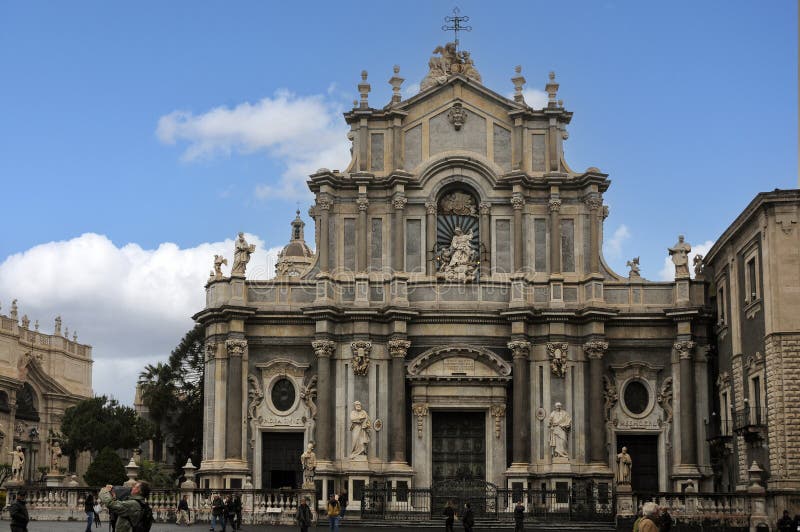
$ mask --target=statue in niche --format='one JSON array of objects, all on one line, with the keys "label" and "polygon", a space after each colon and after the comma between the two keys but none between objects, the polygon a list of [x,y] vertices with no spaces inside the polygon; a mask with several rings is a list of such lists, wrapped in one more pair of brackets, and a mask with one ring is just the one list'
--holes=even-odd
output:
[{"label": "statue in niche", "polygon": [[684,235],[679,235],[677,243],[672,247],[668,249],[672,262],[675,266],[675,279],[689,278],[688,259],[688,253],[691,252],[691,245],[684,241]]},{"label": "statue in niche", "polygon": [[368,445],[370,441],[371,422],[368,413],[364,410],[360,401],[354,401],[354,409],[350,414],[350,429],[352,436],[352,444],[350,456],[351,459],[366,459]]},{"label": "statue in niche", "polygon": [[627,452],[627,447],[622,447],[621,451],[617,456],[617,463],[616,480],[617,484],[631,484],[631,478],[632,460],[630,456]]},{"label": "statue in niche", "polygon": [[626,267],[630,267],[629,278],[640,278],[640,266],[639,257],[636,257],[631,260],[627,261]]},{"label": "statue in niche", "polygon": [[455,191],[445,196],[440,199],[438,213],[444,215],[452,215],[477,216],[477,211],[474,199],[471,195],[460,191]]},{"label": "statue in niche", "polygon": [[10,452],[12,456],[12,478],[14,481],[21,482],[23,481],[23,469],[25,461],[25,457],[21,446],[17,446],[15,450]]},{"label": "statue in niche", "polygon": [[302,453],[300,458],[303,471],[303,489],[310,489],[314,487],[314,478],[317,465],[317,460],[316,455],[313,450],[314,446],[313,442],[307,445],[306,451]]},{"label": "statue in niche", "polygon": [[243,232],[239,232],[235,247],[233,264],[231,268],[231,277],[244,277],[245,275],[246,267],[250,259],[251,254],[255,252],[255,245],[249,245],[244,236]]},{"label": "statue in niche", "polygon": [[468,282],[474,278],[475,272],[478,265],[478,251],[472,247],[473,232],[464,233],[460,227],[456,227],[449,247],[442,250],[440,258],[441,262],[440,272],[444,273],[444,278],[448,281]]},{"label": "statue in niche", "polygon": [[555,409],[548,418],[549,438],[549,444],[553,458],[568,458],[567,442],[572,420],[570,415],[564,410],[560,402],[555,402]]}]

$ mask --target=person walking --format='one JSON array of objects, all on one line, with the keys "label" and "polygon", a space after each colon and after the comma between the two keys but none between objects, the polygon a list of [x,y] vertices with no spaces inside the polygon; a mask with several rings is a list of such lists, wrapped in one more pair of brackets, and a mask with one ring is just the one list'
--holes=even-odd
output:
[{"label": "person walking", "polygon": [[524,532],[524,518],[525,508],[522,502],[522,500],[518,500],[514,509],[515,532]]},{"label": "person walking", "polygon": [[659,532],[656,523],[659,511],[658,506],[652,502],[648,502],[643,505],[643,517],[639,523],[639,532]]},{"label": "person walking", "polygon": [[327,513],[329,521],[329,528],[330,532],[339,532],[339,525],[341,509],[338,499],[338,495],[332,494],[328,502],[327,507]]},{"label": "person walking", "polygon": [[179,525],[184,524],[185,526],[189,526],[190,518],[189,508],[188,501],[188,495],[184,495],[179,502],[177,509],[177,517],[176,524]]},{"label": "person walking", "polygon": [[339,503],[341,510],[340,517],[340,521],[344,519],[348,503],[349,502],[347,489],[345,487],[342,491],[339,497]]},{"label": "person walking", "polygon": [[93,495],[90,491],[86,496],[84,503],[84,509],[86,516],[86,520],[87,522],[85,532],[91,532],[93,524],[95,520],[95,512],[94,510],[95,500]]},{"label": "person walking", "polygon": [[9,515],[11,522],[10,526],[11,532],[27,532],[27,525],[29,520],[29,516],[26,504],[26,491],[19,491],[16,495],[14,503],[10,506]]},{"label": "person walking", "polygon": [[232,496],[228,495],[225,499],[224,504],[223,532],[226,532],[227,525],[230,524],[232,530],[235,531],[236,527],[235,516],[236,514]]},{"label": "person walking", "polygon": [[474,522],[474,514],[472,510],[469,501],[465,505],[464,512],[462,518],[462,522],[465,532],[473,532]]},{"label": "person walking", "polygon": [[777,528],[779,532],[787,532],[792,531],[793,526],[793,522],[788,510],[784,510],[782,518],[778,520],[777,524]]},{"label": "person walking", "polygon": [[312,523],[313,519],[311,511],[309,506],[310,498],[308,497],[304,497],[301,502],[300,506],[298,508],[297,517],[297,521],[301,532],[308,532],[309,527]]},{"label": "person walking", "polygon": [[225,526],[224,507],[224,502],[219,494],[214,494],[211,505],[212,510],[211,515],[211,526],[210,531],[216,531],[217,522],[221,524],[224,530]]},{"label": "person walking", "polygon": [[452,501],[448,500],[443,512],[443,514],[446,518],[445,523],[445,532],[454,532],[453,526],[455,517],[455,511],[453,507]]},{"label": "person walking", "polygon": [[233,502],[236,522],[236,530],[241,530],[242,526],[242,508],[243,508],[240,493],[235,493],[233,497]]},{"label": "person walking", "polygon": [[117,515],[115,529],[118,532],[132,532],[135,526],[152,518],[152,512],[146,500],[150,492],[150,486],[148,482],[144,481],[137,481],[132,488],[129,497],[124,500],[117,500],[112,485],[107,485],[100,491],[98,496],[100,500],[109,510]]}]

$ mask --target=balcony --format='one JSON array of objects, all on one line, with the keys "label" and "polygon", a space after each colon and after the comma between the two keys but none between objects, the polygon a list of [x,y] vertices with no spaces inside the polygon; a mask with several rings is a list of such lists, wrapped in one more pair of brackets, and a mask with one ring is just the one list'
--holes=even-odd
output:
[{"label": "balcony", "polygon": [[706,436],[706,441],[713,443],[723,443],[731,440],[733,433],[731,420],[725,419],[721,419],[716,414],[712,414],[711,420],[705,422]]},{"label": "balcony", "polygon": [[733,429],[735,433],[744,436],[745,440],[750,441],[762,439],[762,431],[764,431],[767,423],[767,413],[766,408],[760,407],[747,407],[734,413],[734,424]]}]

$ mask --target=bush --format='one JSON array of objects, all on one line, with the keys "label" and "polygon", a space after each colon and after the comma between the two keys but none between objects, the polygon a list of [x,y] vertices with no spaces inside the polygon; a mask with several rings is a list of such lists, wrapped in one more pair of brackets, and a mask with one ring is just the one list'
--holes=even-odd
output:
[{"label": "bush", "polygon": [[84,477],[85,480],[89,486],[103,486],[107,484],[117,485],[121,485],[127,478],[123,462],[113,449],[106,447],[101,450],[90,465]]}]

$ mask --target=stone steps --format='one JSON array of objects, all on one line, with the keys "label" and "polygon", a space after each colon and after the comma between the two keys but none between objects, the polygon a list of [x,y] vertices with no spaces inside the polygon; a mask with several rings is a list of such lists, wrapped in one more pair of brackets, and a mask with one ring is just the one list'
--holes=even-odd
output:
[{"label": "stone steps", "polygon": [[[616,528],[614,522],[560,522],[530,521],[525,523],[525,530],[541,532],[564,532],[569,531],[614,532]],[[353,528],[384,529],[443,529],[444,525],[443,520],[406,521],[358,520],[349,520],[346,525]],[[514,530],[514,523],[509,521],[485,520],[477,519],[475,525],[475,530]],[[455,528],[461,528],[460,522],[456,522]]]}]

